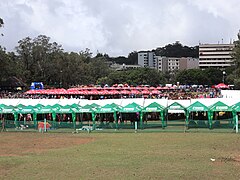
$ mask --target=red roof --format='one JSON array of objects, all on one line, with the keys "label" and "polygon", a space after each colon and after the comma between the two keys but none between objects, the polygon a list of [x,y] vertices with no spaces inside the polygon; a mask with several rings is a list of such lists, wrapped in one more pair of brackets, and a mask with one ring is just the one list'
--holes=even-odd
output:
[{"label": "red roof", "polygon": [[141,93],[147,95],[151,93],[147,90],[145,89],[144,89]]},{"label": "red roof", "polygon": [[141,94],[141,92],[135,89],[136,90],[132,89],[134,90],[131,90],[131,94],[136,94],[134,95],[138,94]]},{"label": "red roof", "polygon": [[215,88],[222,89],[229,89],[229,86],[223,83],[221,83],[217,85],[216,84]]},{"label": "red roof", "polygon": [[126,90],[121,90],[120,93],[121,94],[127,95],[130,94],[130,91]]}]

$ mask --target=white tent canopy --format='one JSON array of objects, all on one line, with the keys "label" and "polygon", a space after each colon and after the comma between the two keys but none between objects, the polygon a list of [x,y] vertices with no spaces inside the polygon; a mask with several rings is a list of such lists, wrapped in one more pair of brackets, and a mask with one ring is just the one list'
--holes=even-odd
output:
[{"label": "white tent canopy", "polygon": [[158,103],[164,107],[166,107],[170,105],[175,102],[177,102],[186,108],[195,102],[198,101],[203,104],[209,107],[210,106],[219,101],[223,102],[224,103],[229,106],[231,106],[239,102],[240,102],[240,98],[209,98],[201,99],[181,100],[177,100],[157,99],[152,99],[134,98],[130,98],[128,99],[113,99],[95,100],[75,99],[0,99],[0,104],[2,104],[16,106],[19,104],[22,104],[26,106],[28,105],[32,105],[33,106],[38,104],[42,104],[43,106],[52,105],[58,104],[63,106],[68,105],[74,104],[78,104],[81,106],[89,105],[94,103],[103,106],[107,104],[111,104],[114,103],[120,106],[125,106],[133,102],[143,107],[145,107],[154,102]]}]

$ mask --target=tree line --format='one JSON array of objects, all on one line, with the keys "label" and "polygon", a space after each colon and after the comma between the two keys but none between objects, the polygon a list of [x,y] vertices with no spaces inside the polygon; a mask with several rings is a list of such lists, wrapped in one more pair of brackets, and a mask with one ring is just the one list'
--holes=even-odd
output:
[{"label": "tree line", "polygon": [[[235,65],[226,69],[226,77],[223,77],[222,70],[210,68],[205,70],[195,69],[185,70],[173,73],[169,72],[163,73],[154,69],[146,68],[141,68],[132,70],[116,71],[111,69],[108,65],[114,62],[121,64],[137,64],[137,53],[136,51],[129,53],[128,57],[111,57],[107,54],[98,53],[94,57],[89,48],[78,52],[66,52],[61,45],[56,42],[52,42],[50,38],[45,35],[40,35],[34,38],[27,37],[21,40],[19,40],[14,52],[7,52],[5,48],[0,46],[0,66],[1,70],[0,77],[0,82],[4,82],[10,77],[14,76],[20,79],[28,85],[32,82],[37,81],[41,81],[46,85],[52,87],[63,87],[67,88],[71,86],[95,84],[103,85],[124,84],[126,83],[132,85],[147,84],[153,86],[169,83],[176,83],[192,85],[192,84],[213,85],[222,82],[222,76],[228,84],[235,84],[238,88],[240,85],[239,75],[240,71],[240,35],[235,43],[236,47],[234,48],[233,55],[235,59]],[[198,57],[198,47],[189,47],[181,45],[178,41],[176,43],[167,45],[164,47],[154,50],[157,55],[181,57],[185,56]],[[0,27],[3,27],[3,20],[0,18]]]},{"label": "tree line", "polygon": [[[182,84],[206,84],[211,85],[216,84],[222,81],[221,77],[222,73],[221,70],[211,69],[210,68],[205,70],[195,69],[180,71],[175,73],[167,72],[165,73],[159,72],[155,69],[146,68],[142,68],[131,70],[118,71],[112,70],[109,66],[109,62],[115,60],[115,58],[111,58],[106,54],[98,53],[95,57],[88,49],[78,52],[65,52],[62,46],[55,42],[51,42],[50,38],[44,35],[40,35],[34,38],[27,37],[19,41],[15,52],[7,52],[4,48],[0,47],[0,63],[1,69],[0,80],[3,81],[12,76],[15,76],[30,86],[30,82],[38,81],[42,82],[46,85],[53,87],[63,87],[67,88],[71,86],[95,84],[103,85],[124,84],[126,83],[132,85],[147,84],[153,86],[161,84],[180,82]],[[134,56],[135,52],[132,52],[128,57]],[[231,69],[227,73],[231,74]]]}]

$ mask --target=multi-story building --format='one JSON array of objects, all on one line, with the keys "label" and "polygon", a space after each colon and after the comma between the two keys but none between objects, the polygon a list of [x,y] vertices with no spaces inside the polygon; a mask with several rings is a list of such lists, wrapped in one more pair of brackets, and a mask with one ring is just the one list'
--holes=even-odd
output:
[{"label": "multi-story building", "polygon": [[233,62],[233,58],[231,55],[232,51],[234,47],[234,44],[200,44],[199,47],[199,67],[204,69],[205,68],[212,67],[219,68],[223,69],[223,68],[231,66]]},{"label": "multi-story building", "polygon": [[110,67],[115,70],[117,71],[130,70],[140,68],[142,68],[142,66],[138,65],[132,65],[122,64],[118,64],[114,63],[116,64],[112,64]]},{"label": "multi-story building", "polygon": [[156,56],[154,52],[148,51],[141,51],[139,52],[138,53],[138,65],[142,65],[140,66],[145,67],[155,68],[156,66]]},{"label": "multi-story building", "polygon": [[156,69],[159,71],[164,72],[168,71],[168,58],[167,57],[157,56],[156,57],[156,65],[157,63]]},{"label": "multi-story building", "polygon": [[187,57],[178,58],[174,57],[165,57],[157,56],[157,68],[159,71],[166,72],[166,71],[173,72],[178,70],[191,69],[195,69],[199,68],[199,60],[197,58]]},{"label": "multi-story building", "polygon": [[199,59],[197,58],[188,57],[186,58],[180,58],[179,63],[179,70],[190,69],[198,69],[199,67]]}]

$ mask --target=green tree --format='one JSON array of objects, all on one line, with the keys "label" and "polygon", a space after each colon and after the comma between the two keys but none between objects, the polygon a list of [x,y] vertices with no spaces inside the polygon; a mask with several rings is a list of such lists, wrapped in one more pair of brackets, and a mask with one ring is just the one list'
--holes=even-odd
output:
[{"label": "green tree", "polygon": [[208,80],[207,77],[204,72],[200,69],[187,69],[189,70],[184,70],[177,73],[176,76],[176,81],[180,83],[181,84],[193,85],[194,84],[208,84]]},{"label": "green tree", "polygon": [[198,55],[199,49],[198,51],[198,46],[192,47],[184,46],[179,42],[178,41],[172,44],[169,44],[164,47],[160,47],[155,50],[154,50],[157,56],[175,57],[191,57],[196,58],[200,55]]},{"label": "green tree", "polygon": [[233,54],[232,54],[234,59],[234,63],[236,67],[237,70],[240,69],[240,31],[238,34],[238,40],[234,42],[234,46],[235,45],[233,50]]},{"label": "green tree", "polygon": [[220,69],[212,68],[208,68],[204,70],[200,69],[190,69],[181,71],[177,73],[176,77],[176,81],[180,82],[180,84],[187,84],[191,85],[195,84],[202,85],[215,85],[222,82],[222,72]]},{"label": "green tree", "polygon": [[53,66],[53,62],[57,64],[58,62],[54,61],[53,56],[54,58],[53,54],[60,53],[60,55],[63,51],[60,44],[59,46],[56,42],[51,43],[50,38],[44,35],[40,35],[32,40],[29,36],[23,39],[18,42],[18,46],[16,48],[19,58],[19,59],[22,63],[23,71],[22,77],[24,77],[26,82],[29,83],[33,81],[44,81],[48,80],[50,72],[49,67]]},{"label": "green tree", "polygon": [[203,70],[203,72],[205,76],[208,80],[207,82],[209,82],[206,84],[211,85],[215,85],[221,83],[222,81],[223,74],[222,70],[214,68],[206,68],[208,69]]},{"label": "green tree", "polygon": [[113,85],[114,84],[124,84],[126,83],[130,85],[134,85],[134,86],[142,84],[147,85],[145,84],[152,86],[156,86],[160,84],[164,84],[165,82],[165,80],[162,74],[156,70],[155,69],[145,68],[139,68],[139,69],[120,71],[115,71],[109,74],[109,76],[98,80],[102,82],[104,81],[105,84]]},{"label": "green tree", "polygon": [[8,76],[9,74],[8,70],[9,70],[8,66],[9,68],[9,58],[5,50],[5,48],[4,50],[1,46],[0,49],[0,64],[1,70],[0,77],[0,81],[4,81]]},{"label": "green tree", "polygon": [[111,70],[110,70],[109,66],[105,57],[98,57],[96,58],[92,58],[89,63],[88,66],[89,70],[88,73],[91,78],[91,79],[90,83],[95,84],[99,78],[105,77],[108,76]]},{"label": "green tree", "polygon": [[[1,17],[0,19],[0,28],[3,27],[4,23],[3,19]],[[2,32],[1,35],[3,36]]]},{"label": "green tree", "polygon": [[129,53],[128,58],[126,59],[128,59],[126,63],[124,64],[137,65],[138,63],[138,52],[136,51],[132,51],[134,52]]},{"label": "green tree", "polygon": [[0,26],[1,28],[4,24],[4,22],[2,18],[0,18]]},{"label": "green tree", "polygon": [[239,78],[240,70],[240,32],[239,30],[238,36],[238,40],[235,41],[234,44],[235,45],[233,49],[233,53],[232,55],[234,59],[234,69],[231,74],[231,76],[227,79],[230,80],[235,83],[234,84],[236,89],[240,89],[240,76]]}]

